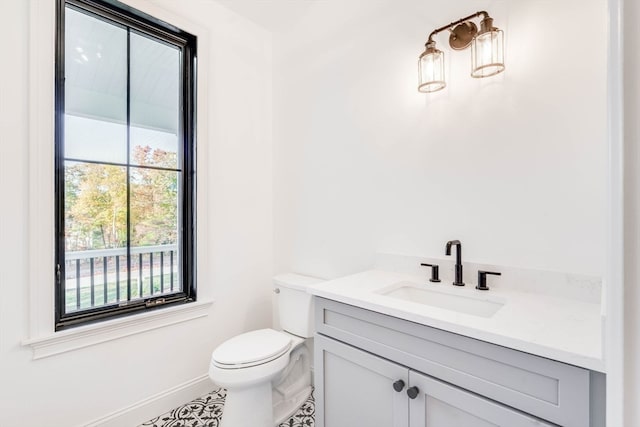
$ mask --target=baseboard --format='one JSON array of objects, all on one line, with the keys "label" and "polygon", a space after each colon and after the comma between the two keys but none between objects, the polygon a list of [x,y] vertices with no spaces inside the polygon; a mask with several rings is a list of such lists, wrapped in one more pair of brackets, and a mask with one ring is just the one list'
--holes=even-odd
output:
[{"label": "baseboard", "polygon": [[118,427],[129,426],[134,427],[148,420],[186,403],[213,390],[215,386],[210,380],[207,373],[191,380],[149,397],[84,425],[84,427]]}]

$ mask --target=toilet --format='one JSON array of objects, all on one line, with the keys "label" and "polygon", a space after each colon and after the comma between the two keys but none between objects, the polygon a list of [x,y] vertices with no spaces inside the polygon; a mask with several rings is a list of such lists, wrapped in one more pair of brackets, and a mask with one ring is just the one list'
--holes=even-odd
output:
[{"label": "toilet", "polygon": [[231,338],[221,344],[213,351],[208,375],[214,383],[228,390],[220,427],[274,427],[293,415],[308,398],[312,390],[311,379],[311,355],[305,342],[313,338],[314,322],[312,295],[306,292],[306,287],[323,281],[316,278],[290,273],[274,277],[274,289],[276,296],[281,331],[273,329],[263,329],[251,331]]}]

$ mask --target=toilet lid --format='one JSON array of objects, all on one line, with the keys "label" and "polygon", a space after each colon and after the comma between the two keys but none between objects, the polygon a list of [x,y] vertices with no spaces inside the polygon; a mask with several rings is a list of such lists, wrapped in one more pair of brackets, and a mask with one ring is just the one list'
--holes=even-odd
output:
[{"label": "toilet lid", "polygon": [[270,329],[262,329],[245,333],[234,337],[226,341],[216,348],[212,355],[212,360],[219,365],[228,365],[228,368],[241,366],[244,367],[251,366],[269,361],[277,358],[289,350],[291,346],[291,338],[286,334]]}]

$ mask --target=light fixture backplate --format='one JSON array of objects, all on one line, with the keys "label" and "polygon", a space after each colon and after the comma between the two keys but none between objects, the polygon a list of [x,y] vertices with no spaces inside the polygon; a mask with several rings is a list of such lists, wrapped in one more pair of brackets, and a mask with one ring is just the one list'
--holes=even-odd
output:
[{"label": "light fixture backplate", "polygon": [[478,33],[478,29],[475,23],[471,21],[466,21],[460,24],[459,24],[452,29],[449,39],[450,47],[455,50],[463,50],[469,46],[474,36]]}]

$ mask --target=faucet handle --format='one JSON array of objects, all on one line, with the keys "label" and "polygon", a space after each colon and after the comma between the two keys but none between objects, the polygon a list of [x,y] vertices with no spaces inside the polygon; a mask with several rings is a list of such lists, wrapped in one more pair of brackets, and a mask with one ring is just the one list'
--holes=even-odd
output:
[{"label": "faucet handle", "polygon": [[431,267],[431,275],[430,282],[440,282],[439,275],[439,265],[434,264],[422,263],[421,262],[421,266]]},{"label": "faucet handle", "polygon": [[489,288],[486,284],[486,275],[495,275],[499,276],[502,274],[499,272],[495,272],[479,270],[478,273],[478,279],[476,289],[481,290],[489,290]]}]

